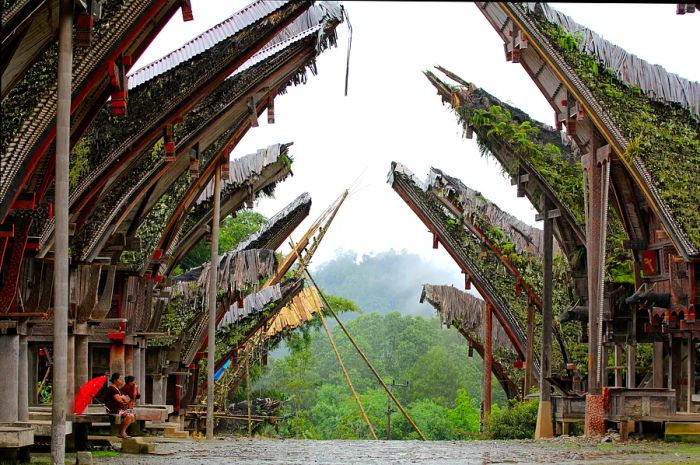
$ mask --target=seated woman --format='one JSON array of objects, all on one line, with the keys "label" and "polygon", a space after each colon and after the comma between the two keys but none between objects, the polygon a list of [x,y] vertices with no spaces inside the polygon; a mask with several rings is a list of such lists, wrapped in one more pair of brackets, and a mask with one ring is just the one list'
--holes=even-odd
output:
[{"label": "seated woman", "polygon": [[113,373],[111,376],[104,403],[110,415],[119,415],[121,418],[119,433],[120,438],[125,439],[131,437],[126,434],[127,428],[133,423],[135,419],[133,414],[127,410],[129,403],[131,399],[120,390],[124,383],[119,373]]},{"label": "seated woman", "polygon": [[132,409],[135,408],[135,401],[141,397],[138,386],[135,381],[135,377],[130,375],[129,375],[124,378],[125,384],[121,389],[122,393],[130,398],[128,405],[128,409]]}]

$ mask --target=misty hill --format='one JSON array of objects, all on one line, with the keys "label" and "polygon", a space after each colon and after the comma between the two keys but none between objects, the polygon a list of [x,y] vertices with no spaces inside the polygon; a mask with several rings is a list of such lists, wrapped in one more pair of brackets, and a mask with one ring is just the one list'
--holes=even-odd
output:
[{"label": "misty hill", "polygon": [[365,312],[374,312],[385,314],[395,310],[403,314],[418,315],[429,317],[436,315],[434,309],[429,305],[419,303],[422,285],[426,283],[460,285],[461,276],[454,268],[447,270],[440,267],[404,250],[398,252],[392,249],[375,255],[365,255],[358,257],[357,253],[350,251],[340,251],[333,260],[320,264],[315,272],[315,278],[322,289],[330,294],[351,299]]}]

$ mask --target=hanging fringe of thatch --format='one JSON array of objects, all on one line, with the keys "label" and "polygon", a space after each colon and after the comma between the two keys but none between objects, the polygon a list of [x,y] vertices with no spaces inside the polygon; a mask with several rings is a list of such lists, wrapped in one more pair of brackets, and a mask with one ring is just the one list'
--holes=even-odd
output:
[{"label": "hanging fringe of thatch", "polygon": [[[274,144],[264,149],[260,149],[255,153],[244,156],[240,158],[229,161],[229,175],[227,180],[222,180],[222,192],[229,186],[240,186],[253,180],[256,176],[260,175],[265,167],[276,162],[281,153],[285,153],[290,144]],[[214,180],[211,179],[196,201],[197,205],[208,200],[213,196],[214,190]]]},{"label": "hanging fringe of thatch", "polygon": [[268,339],[286,330],[295,329],[314,318],[315,314],[320,311],[324,306],[318,291],[314,288],[304,288],[301,292],[294,297],[278,314],[271,322],[265,334],[265,338]]},{"label": "hanging fringe of thatch", "polygon": [[[426,301],[432,305],[441,316],[443,324],[449,327],[453,326],[473,334],[477,334],[483,342],[483,317],[487,304],[482,300],[475,297],[452,286],[442,285],[433,285],[425,284],[422,289],[421,302]],[[494,347],[502,347],[512,352],[516,352],[508,336],[498,320],[494,318],[492,330],[492,335]]]},{"label": "hanging fringe of thatch", "polygon": [[268,286],[255,293],[247,296],[243,301],[243,306],[239,306],[238,302],[233,303],[224,315],[218,326],[218,330],[224,330],[226,326],[234,324],[252,314],[261,312],[267,305],[281,299],[282,297],[282,289],[280,283],[275,285]]},{"label": "hanging fringe of thatch", "polygon": [[[274,251],[267,249],[251,249],[227,253],[220,259],[218,275],[218,289],[230,293],[246,289],[250,285],[255,284],[261,279],[272,274],[275,269],[275,260]],[[173,286],[174,295],[182,295],[185,300],[193,300],[197,297],[206,298],[209,282],[209,278],[210,262],[192,271],[199,270],[198,277],[194,278],[194,273],[184,277],[191,277],[197,281],[187,280],[182,278],[175,282]]]},{"label": "hanging fringe of thatch", "polygon": [[528,252],[543,258],[543,231],[526,224],[515,217],[503,211],[495,204],[483,197],[481,193],[471,189],[464,184],[457,178],[452,177],[435,168],[431,168],[428,183],[429,187],[441,191],[445,191],[448,195],[453,194],[459,199],[459,203],[467,219],[475,215],[481,217],[488,223],[502,230],[520,253]]},{"label": "hanging fringe of thatch", "polygon": [[550,7],[547,3],[532,2],[520,5],[527,12],[533,12],[544,17],[548,21],[562,27],[564,31],[580,37],[579,44],[579,49],[594,57],[606,67],[612,69],[619,79],[629,84],[638,86],[648,96],[653,99],[664,102],[677,102],[695,114],[700,114],[700,83],[691,81],[669,72],[659,65],[653,65],[605,39],[593,31],[577,23],[570,17]]}]

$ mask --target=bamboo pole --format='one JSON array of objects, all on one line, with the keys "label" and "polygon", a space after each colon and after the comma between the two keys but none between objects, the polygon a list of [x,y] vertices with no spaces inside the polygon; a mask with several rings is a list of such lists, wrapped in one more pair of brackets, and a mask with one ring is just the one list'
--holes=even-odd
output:
[{"label": "bamboo pole", "polygon": [[342,372],[351,391],[357,403],[363,417],[368,426],[372,439],[377,440],[376,433],[367,415],[360,398],[355,389],[336,345],[322,312],[320,309],[319,315],[327,336],[338,361]]},{"label": "bamboo pole", "polygon": [[51,459],[53,465],[65,465],[66,409],[67,383],[68,306],[69,274],[68,259],[69,233],[68,229],[69,203],[69,177],[70,127],[72,73],[72,42],[73,0],[61,0],[59,8],[59,44],[56,128],[55,181],[55,210],[56,220],[54,250],[54,301],[53,324],[53,391],[51,437]]},{"label": "bamboo pole", "polygon": [[207,406],[206,429],[206,439],[211,441],[214,437],[214,391],[215,345],[216,317],[217,307],[216,303],[219,259],[218,254],[218,243],[220,212],[221,169],[218,165],[215,170],[214,179],[214,201],[212,221],[211,254],[209,274],[209,288],[208,305],[209,309],[208,328],[207,373]]},{"label": "bamboo pole", "polygon": [[354,347],[365,363],[388,394],[397,406],[403,415],[422,440],[426,441],[426,438],[398,400],[382,379],[381,377],[363,352],[348,331],[346,327],[334,311],[332,307],[307,269],[305,269],[306,274],[317,290],[324,303]]}]

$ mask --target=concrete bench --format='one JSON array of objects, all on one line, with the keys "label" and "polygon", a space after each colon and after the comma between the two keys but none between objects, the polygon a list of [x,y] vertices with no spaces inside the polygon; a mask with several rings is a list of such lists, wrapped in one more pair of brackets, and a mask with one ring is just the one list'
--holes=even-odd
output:
[{"label": "concrete bench", "polygon": [[22,462],[29,462],[30,458],[29,448],[34,442],[34,429],[30,426],[17,426],[5,424],[0,426],[0,460],[7,459]]}]

